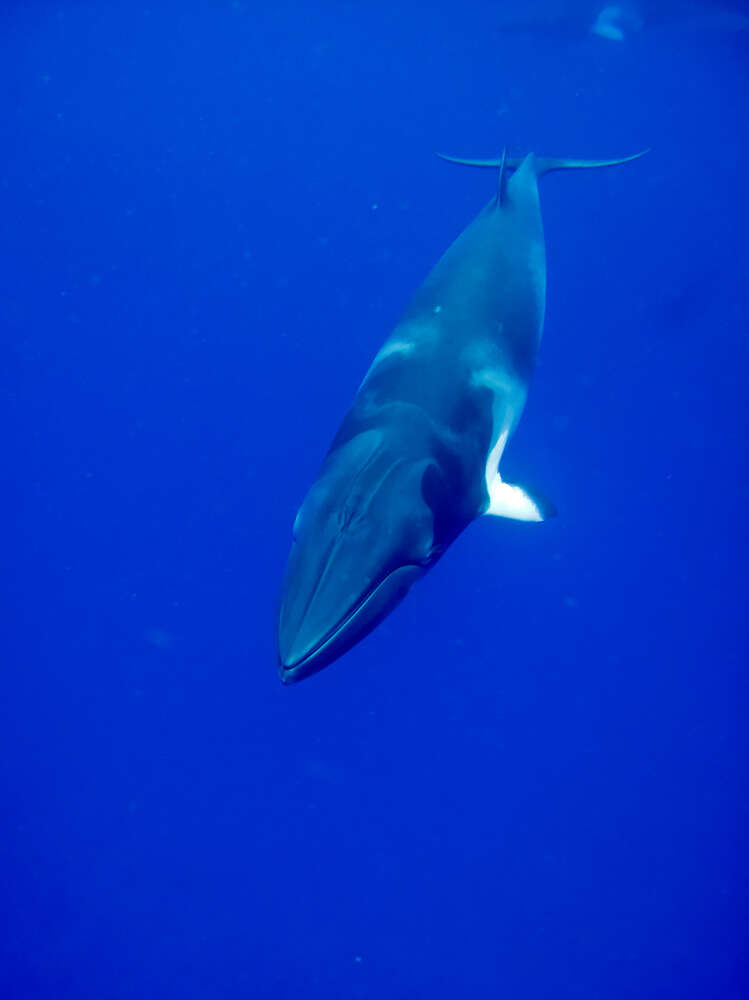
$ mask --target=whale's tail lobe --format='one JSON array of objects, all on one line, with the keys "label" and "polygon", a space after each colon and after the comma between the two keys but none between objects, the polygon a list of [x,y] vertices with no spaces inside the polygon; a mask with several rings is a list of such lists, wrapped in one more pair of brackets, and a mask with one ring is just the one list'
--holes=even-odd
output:
[{"label": "whale's tail lobe", "polygon": [[[543,157],[534,157],[535,173],[539,177],[556,170],[571,169],[581,169],[605,167],[627,163],[639,158],[647,153],[650,149],[646,149],[627,157],[605,160],[585,160]],[[501,157],[485,159],[472,159],[455,157],[439,153],[437,155],[446,161],[471,166],[500,168],[511,171],[517,170],[526,157]]]}]

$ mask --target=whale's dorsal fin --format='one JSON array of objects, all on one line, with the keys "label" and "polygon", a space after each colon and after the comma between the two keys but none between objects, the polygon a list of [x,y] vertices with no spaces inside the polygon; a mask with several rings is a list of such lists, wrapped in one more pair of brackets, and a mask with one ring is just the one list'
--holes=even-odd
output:
[{"label": "whale's dorsal fin", "polygon": [[499,170],[497,190],[497,201],[500,206],[504,202],[506,193],[506,169],[507,151],[505,146],[499,163]]}]

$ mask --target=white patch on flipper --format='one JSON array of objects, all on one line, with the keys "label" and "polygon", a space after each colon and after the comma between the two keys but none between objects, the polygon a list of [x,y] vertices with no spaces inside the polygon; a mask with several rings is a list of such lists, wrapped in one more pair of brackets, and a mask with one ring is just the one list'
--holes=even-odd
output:
[{"label": "white patch on flipper", "polygon": [[487,493],[492,496],[492,484],[497,480],[501,481],[498,470],[500,460],[508,439],[518,422],[525,404],[526,391],[523,385],[505,371],[497,368],[483,368],[473,372],[472,384],[484,386],[492,391],[493,396],[492,409],[492,441],[487,457],[485,469],[485,478]]},{"label": "white patch on flipper", "polygon": [[485,479],[487,492],[489,496],[489,506],[486,513],[491,513],[492,501],[492,496],[494,485],[497,481],[501,484],[501,479],[498,469],[499,464],[508,436],[509,432],[505,429],[499,436],[489,453],[485,471]]},{"label": "white patch on flipper", "polygon": [[517,520],[539,522],[544,520],[543,514],[536,503],[529,494],[518,485],[503,482],[498,472],[491,483],[487,485],[490,500],[486,513],[497,516],[501,516]]},{"label": "white patch on flipper", "polygon": [[484,513],[524,521],[544,521],[544,515],[537,502],[520,486],[502,481],[499,471],[499,464],[511,431],[517,422],[523,407],[525,395],[514,380],[509,379],[501,373],[486,370],[475,373],[474,381],[494,388],[494,423],[501,428],[488,454],[485,470],[485,483],[489,501]]}]

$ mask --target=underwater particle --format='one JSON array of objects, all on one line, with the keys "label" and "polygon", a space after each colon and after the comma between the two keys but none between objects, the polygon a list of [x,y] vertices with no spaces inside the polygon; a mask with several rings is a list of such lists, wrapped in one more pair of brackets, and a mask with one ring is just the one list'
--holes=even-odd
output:
[{"label": "underwater particle", "polygon": [[158,649],[167,650],[172,648],[174,644],[174,637],[165,629],[157,627],[151,627],[146,630],[144,634],[145,641]]}]

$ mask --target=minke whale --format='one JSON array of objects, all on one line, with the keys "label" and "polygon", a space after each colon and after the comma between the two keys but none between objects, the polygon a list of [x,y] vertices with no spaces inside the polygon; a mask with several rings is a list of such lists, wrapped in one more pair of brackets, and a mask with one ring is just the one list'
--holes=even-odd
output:
[{"label": "minke whale", "polygon": [[688,32],[736,34],[749,30],[746,0],[621,0],[609,3],[604,0],[503,0],[491,14],[490,25],[502,35],[528,33],[572,40],[590,34],[609,41],[622,42],[642,32],[667,32],[671,34]]},{"label": "minke whale", "polygon": [[549,502],[531,490],[502,479],[499,467],[503,452],[522,414],[541,338],[545,307],[546,261],[537,179],[555,169],[612,166],[638,158],[639,154],[621,159],[593,161],[542,158],[531,154],[519,159],[471,160],[443,157],[456,163],[494,167],[498,174],[496,195],[447,250],[410,301],[402,317],[371,364],[295,519],[292,545],[282,585],[277,618],[278,669],[283,683],[297,682],[339,658],[384,619],[472,521],[483,514],[540,522],[554,512]]}]

